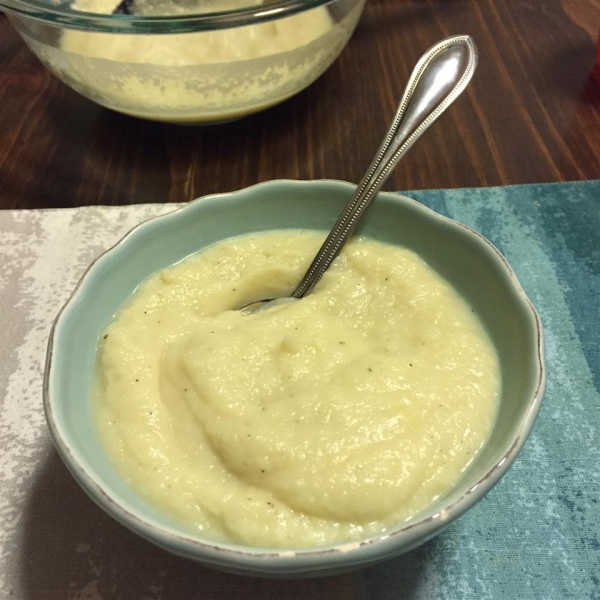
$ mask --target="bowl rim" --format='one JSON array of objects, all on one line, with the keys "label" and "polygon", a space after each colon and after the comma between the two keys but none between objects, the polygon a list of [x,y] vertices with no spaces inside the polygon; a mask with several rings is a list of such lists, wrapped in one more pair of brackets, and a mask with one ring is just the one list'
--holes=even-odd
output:
[{"label": "bowl rim", "polygon": [[[0,7],[9,13],[23,17],[27,17],[47,24],[86,31],[102,32],[118,34],[167,34],[186,33],[224,29],[256,24],[287,17],[322,6],[337,3],[341,0],[277,0],[267,5],[249,5],[238,9],[195,14],[160,16],[144,16],[113,14],[105,14],[74,10],[65,4],[51,5],[41,0],[0,0]],[[119,1],[115,0],[115,7]]]},{"label": "bowl rim", "polygon": [[[436,212],[416,200],[395,192],[379,192],[390,201],[408,205],[429,220],[459,229],[493,259],[511,286],[520,305],[524,308],[528,323],[535,333],[535,364],[537,376],[526,410],[513,438],[502,445],[501,457],[460,496],[437,511],[425,511],[418,517],[378,534],[351,542],[314,548],[278,549],[245,546],[204,540],[180,530],[151,522],[149,517],[139,515],[127,509],[84,468],[73,453],[55,416],[52,391],[54,343],[69,310],[98,264],[106,260],[140,232],[161,220],[177,219],[181,214],[205,204],[238,199],[243,201],[244,195],[251,190],[275,186],[296,186],[316,189],[320,186],[331,186],[352,191],[357,186],[344,181],[330,179],[312,180],[297,180],[283,179],[260,183],[231,192],[205,195],[166,213],[152,217],[136,225],[115,243],[90,263],[55,319],[49,335],[43,385],[43,402],[45,415],[54,445],[66,466],[90,498],[119,522],[139,535],[177,554],[216,566],[228,565],[240,570],[280,574],[332,569],[337,564],[360,564],[411,549],[433,536],[473,506],[501,479],[513,463],[531,431],[540,408],[546,384],[546,371],[544,357],[544,336],[540,318],[533,304],[523,290],[513,270],[499,250],[483,235],[466,225]],[[383,552],[372,552],[372,546],[383,546]]]}]

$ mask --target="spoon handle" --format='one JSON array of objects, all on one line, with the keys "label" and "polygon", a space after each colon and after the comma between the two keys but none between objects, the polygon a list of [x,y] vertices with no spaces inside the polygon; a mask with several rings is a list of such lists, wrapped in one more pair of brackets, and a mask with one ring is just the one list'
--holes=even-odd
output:
[{"label": "spoon handle", "polygon": [[358,222],[397,164],[417,140],[444,111],[464,90],[471,79],[477,64],[477,50],[473,39],[468,35],[446,38],[428,50],[421,58],[413,70],[392,124],[368,171],[338,219],[297,288],[291,296],[299,299],[309,293],[337,256],[353,232]]}]

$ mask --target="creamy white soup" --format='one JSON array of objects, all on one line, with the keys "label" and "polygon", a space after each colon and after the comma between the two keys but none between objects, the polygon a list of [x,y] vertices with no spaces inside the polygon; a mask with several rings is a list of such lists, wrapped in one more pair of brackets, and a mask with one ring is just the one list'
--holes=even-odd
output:
[{"label": "creamy white soup", "polygon": [[311,547],[354,540],[385,530],[418,514],[454,485],[488,439],[495,419],[500,385],[498,355],[477,317],[456,291],[412,251],[359,238],[350,242],[310,295],[301,300],[246,315],[235,309],[251,299],[289,294],[304,273],[324,237],[316,232],[285,231],[244,236],[218,243],[145,281],[106,329],[99,348],[95,417],[99,437],[109,456],[127,482],[145,498],[190,530],[210,539],[264,547]]}]

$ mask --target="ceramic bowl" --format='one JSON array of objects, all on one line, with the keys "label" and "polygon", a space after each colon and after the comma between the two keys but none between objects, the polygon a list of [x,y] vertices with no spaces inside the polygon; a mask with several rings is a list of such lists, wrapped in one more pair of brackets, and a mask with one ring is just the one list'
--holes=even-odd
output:
[{"label": "ceramic bowl", "polygon": [[[365,0],[270,0],[266,6],[259,0],[203,0],[195,3],[183,0],[138,3],[135,15],[101,14],[83,10],[96,10],[95,4],[105,5],[108,13],[120,0],[99,0],[90,4],[89,0],[0,0],[0,10],[5,10],[10,21],[28,46],[48,69],[66,84],[98,104],[126,114],[153,120],[183,123],[214,123],[238,118],[280,103],[308,86],[332,64],[349,40],[363,10]],[[188,14],[194,5],[198,13]]]},{"label": "ceramic bowl", "polygon": [[432,538],[482,498],[503,476],[520,451],[538,413],[544,388],[543,334],[538,316],[503,256],[488,240],[464,225],[441,216],[413,200],[395,194],[381,193],[362,222],[358,234],[414,250],[465,297],[480,317],[498,351],[501,367],[502,392],[498,417],[491,438],[454,488],[413,519],[374,537],[337,546],[282,551],[211,542],[189,532],[145,502],[119,477],[97,440],[92,420],[90,392],[99,337],[116,312],[140,283],[154,273],[215,242],[245,233],[276,229],[297,228],[325,230],[331,226],[355,188],[351,184],[332,181],[273,181],[229,194],[201,198],[176,211],[141,224],[92,264],[57,318],[50,337],[44,387],[44,403],[48,424],[58,452],[77,481],[93,500],[118,521],[141,536],[174,553],[223,570],[254,575],[279,576],[318,576],[357,568],[403,553]]}]

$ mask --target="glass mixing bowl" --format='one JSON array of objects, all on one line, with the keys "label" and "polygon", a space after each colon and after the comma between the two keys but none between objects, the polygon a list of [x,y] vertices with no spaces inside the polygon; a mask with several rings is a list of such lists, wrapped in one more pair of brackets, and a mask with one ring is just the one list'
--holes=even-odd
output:
[{"label": "glass mixing bowl", "polygon": [[112,14],[118,0],[0,0],[0,5],[25,42],[48,69],[73,89],[97,103],[120,112],[153,120],[188,123],[230,120],[258,111],[283,101],[308,86],[328,68],[345,46],[361,15],[366,0],[134,0],[135,15]]}]

